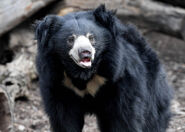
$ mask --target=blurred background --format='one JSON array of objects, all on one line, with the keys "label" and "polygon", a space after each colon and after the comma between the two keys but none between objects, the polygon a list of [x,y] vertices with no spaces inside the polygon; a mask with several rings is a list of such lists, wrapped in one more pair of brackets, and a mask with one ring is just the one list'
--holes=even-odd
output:
[{"label": "blurred background", "polygon": [[[44,113],[38,87],[38,78],[35,67],[35,60],[37,44],[34,38],[34,34],[33,25],[35,21],[40,19],[49,14],[54,14],[62,16],[70,12],[82,10],[87,10],[95,8],[100,4],[104,3],[108,9],[117,9],[117,15],[124,24],[132,23],[136,25],[149,43],[157,52],[167,72],[168,81],[174,89],[175,95],[172,105],[173,116],[169,127],[168,132],[185,132],[185,1],[181,0],[95,0],[97,1],[89,0],[28,0],[0,0],[0,132],[8,132],[12,131],[17,132],[51,132],[47,117]],[[86,116],[85,121],[84,132],[98,132],[96,122],[96,118],[93,116]]]}]

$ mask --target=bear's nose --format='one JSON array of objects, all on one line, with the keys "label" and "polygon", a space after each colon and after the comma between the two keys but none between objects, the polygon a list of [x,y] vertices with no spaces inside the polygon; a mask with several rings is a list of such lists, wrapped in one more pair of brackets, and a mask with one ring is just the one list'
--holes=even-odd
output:
[{"label": "bear's nose", "polygon": [[78,51],[79,57],[80,59],[91,58],[91,54],[92,55],[90,50],[82,48],[79,48]]}]

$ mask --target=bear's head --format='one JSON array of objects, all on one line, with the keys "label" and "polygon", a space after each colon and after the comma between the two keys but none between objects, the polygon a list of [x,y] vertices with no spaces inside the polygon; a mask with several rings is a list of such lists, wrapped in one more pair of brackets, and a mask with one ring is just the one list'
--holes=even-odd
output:
[{"label": "bear's head", "polygon": [[113,39],[117,32],[115,24],[117,20],[114,16],[114,11],[106,11],[105,6],[101,4],[101,6],[94,10],[77,12],[68,14],[62,17],[53,15],[46,16],[42,21],[38,21],[36,28],[36,38],[38,42],[38,46],[39,54],[45,55],[45,56],[49,55],[55,57],[55,60],[59,61],[64,70],[72,77],[76,78],[80,78],[86,80],[90,78],[96,71],[103,57],[102,57],[106,52],[111,43],[114,43],[114,39]]}]

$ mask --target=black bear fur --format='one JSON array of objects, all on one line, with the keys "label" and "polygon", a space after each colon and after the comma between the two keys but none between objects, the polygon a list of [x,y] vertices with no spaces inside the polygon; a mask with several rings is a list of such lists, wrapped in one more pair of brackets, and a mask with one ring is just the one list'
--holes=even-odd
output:
[{"label": "black bear fur", "polygon": [[[112,11],[106,11],[104,4],[94,10],[71,13],[63,17],[52,15],[46,16],[42,21],[38,21],[36,25],[36,38],[38,42],[38,53],[36,62],[39,78],[40,89],[46,112],[49,118],[53,132],[81,132],[84,124],[84,114],[94,114],[97,116],[99,128],[101,132],[165,132],[168,126],[169,120],[171,116],[170,109],[170,101],[172,97],[171,90],[167,83],[164,71],[155,52],[150,47],[134,26],[121,24]],[[66,31],[69,27],[72,32],[74,27],[71,27],[70,23],[64,26],[63,23],[67,23],[70,19],[74,19],[90,26],[81,27],[82,31],[86,32],[92,29],[88,28],[92,25],[97,36],[105,37],[99,42],[96,48],[97,51],[94,62],[91,68],[85,69],[78,66],[70,59],[66,51],[69,51],[69,47],[65,45],[66,36],[71,32]],[[79,90],[85,89],[87,82],[92,79],[95,74],[99,75],[106,78],[106,83],[100,87],[99,91],[93,96],[87,94],[83,97],[81,97],[71,90],[65,87],[62,82],[64,79],[64,71]]]}]

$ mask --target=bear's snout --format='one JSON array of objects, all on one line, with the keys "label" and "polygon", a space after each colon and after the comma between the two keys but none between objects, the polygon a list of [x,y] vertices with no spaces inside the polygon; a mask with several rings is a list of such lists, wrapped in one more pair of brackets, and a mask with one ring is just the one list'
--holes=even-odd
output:
[{"label": "bear's snout", "polygon": [[77,65],[83,68],[90,68],[92,65],[92,63],[94,59],[95,53],[95,49],[92,45],[90,40],[85,36],[81,35],[79,36],[78,36],[74,42],[74,44],[72,48],[69,52],[70,57],[72,58]]},{"label": "bear's snout", "polygon": [[91,59],[92,53],[91,54],[91,49],[87,48],[79,48],[78,50],[78,54],[81,60],[84,59]]}]

